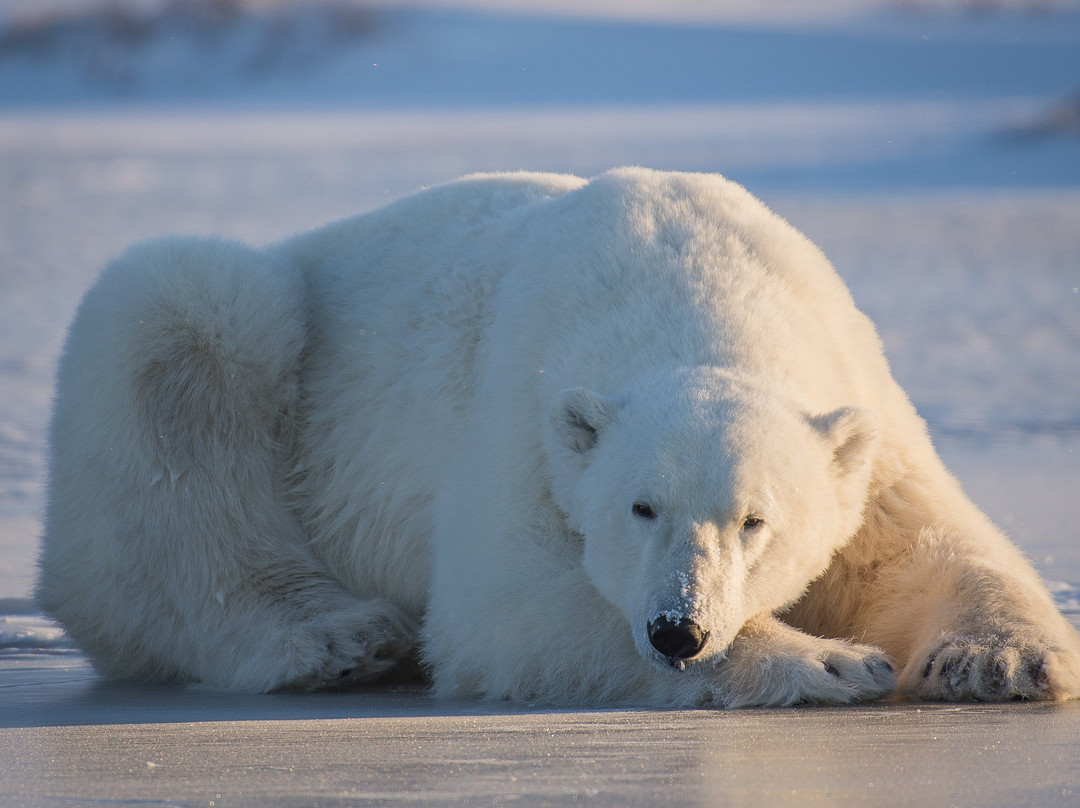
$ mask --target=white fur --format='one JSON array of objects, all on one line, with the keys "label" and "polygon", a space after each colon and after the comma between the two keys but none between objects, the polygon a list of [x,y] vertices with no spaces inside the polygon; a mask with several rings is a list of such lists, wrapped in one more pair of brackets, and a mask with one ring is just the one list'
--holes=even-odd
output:
[{"label": "white fur", "polygon": [[732,706],[852,701],[883,696],[895,686],[921,699],[1069,698],[1080,695],[1080,644],[1026,561],[968,500],[940,463],[920,419],[889,373],[876,333],[818,250],[739,187],[719,177],[622,169],[593,179],[527,174],[471,177],[260,251],[220,241],[173,238],[136,247],[106,269],[75,318],[61,367],[52,436],[52,468],[39,597],[107,674],[155,680],[195,680],[242,690],[333,687],[407,673],[418,654],[441,694],[584,703]]}]

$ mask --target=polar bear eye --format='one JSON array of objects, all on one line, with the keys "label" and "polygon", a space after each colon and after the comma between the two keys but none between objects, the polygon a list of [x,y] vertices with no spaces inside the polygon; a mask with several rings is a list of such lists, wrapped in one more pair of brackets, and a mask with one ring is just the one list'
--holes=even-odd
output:
[{"label": "polar bear eye", "polygon": [[632,513],[636,516],[643,519],[654,519],[656,515],[654,510],[649,504],[642,502],[635,502],[632,507]]},{"label": "polar bear eye", "polygon": [[764,519],[756,516],[748,516],[743,520],[742,529],[748,531],[755,531],[763,527],[765,523]]}]

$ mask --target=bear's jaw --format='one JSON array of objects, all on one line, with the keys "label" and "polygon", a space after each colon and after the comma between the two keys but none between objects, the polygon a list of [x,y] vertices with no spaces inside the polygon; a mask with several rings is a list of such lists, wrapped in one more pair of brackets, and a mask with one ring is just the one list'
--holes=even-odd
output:
[{"label": "bear's jaw", "polygon": [[681,659],[664,655],[654,650],[645,655],[647,660],[657,667],[664,671],[690,675],[701,672],[717,670],[728,660],[727,648],[719,652],[702,653],[692,658]]}]

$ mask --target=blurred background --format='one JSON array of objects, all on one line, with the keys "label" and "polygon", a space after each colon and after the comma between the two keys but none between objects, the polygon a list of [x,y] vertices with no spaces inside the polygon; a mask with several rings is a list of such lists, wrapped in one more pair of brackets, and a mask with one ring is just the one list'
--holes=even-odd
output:
[{"label": "blurred background", "polygon": [[0,0],[0,598],[23,598],[30,592],[43,503],[47,428],[52,380],[66,328],[81,295],[104,263],[133,241],[176,232],[217,234],[262,245],[325,221],[372,209],[403,194],[468,172],[528,169],[592,174],[622,164],[723,173],[746,186],[822,246],[882,333],[895,372],[927,419],[940,449],[975,499],[1024,546],[1069,610],[1080,611],[1080,189],[1080,0],[468,0],[429,2],[310,0]]}]

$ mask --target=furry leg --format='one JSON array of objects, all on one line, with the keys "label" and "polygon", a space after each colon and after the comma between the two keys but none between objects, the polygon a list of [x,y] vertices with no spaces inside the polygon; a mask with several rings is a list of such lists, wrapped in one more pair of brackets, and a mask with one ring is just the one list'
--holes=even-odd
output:
[{"label": "furry leg", "polygon": [[205,239],[168,239],[136,247],[109,266],[85,298],[70,333],[60,370],[52,434],[52,463],[38,598],[108,675],[153,680],[196,680],[227,688],[260,691],[289,686],[318,687],[378,677],[412,649],[415,625],[393,605],[383,600],[362,601],[349,595],[307,550],[305,531],[285,504],[282,489],[289,462],[305,328],[303,280],[293,266],[239,245]]}]

